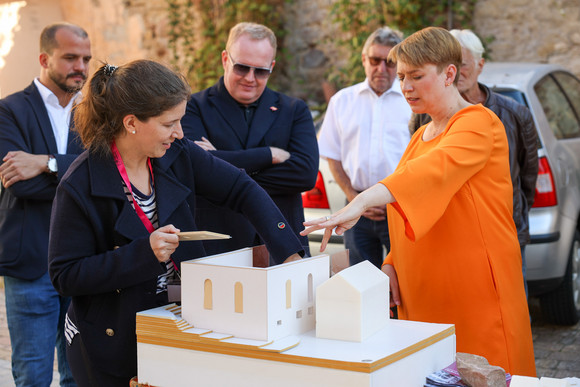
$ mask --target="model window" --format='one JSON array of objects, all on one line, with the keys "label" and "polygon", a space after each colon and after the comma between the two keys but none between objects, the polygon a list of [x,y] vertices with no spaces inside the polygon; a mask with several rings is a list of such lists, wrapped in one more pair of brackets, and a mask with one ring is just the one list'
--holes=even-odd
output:
[{"label": "model window", "polygon": [[235,311],[237,313],[243,313],[243,286],[240,282],[236,282],[234,286]]},{"label": "model window", "polygon": [[309,273],[308,276],[308,302],[312,302],[313,300],[313,277],[311,273]]},{"label": "model window", "polygon": [[213,309],[213,300],[212,287],[212,283],[210,279],[206,279],[204,282],[204,309],[211,310]]},{"label": "model window", "polygon": [[286,309],[290,309],[291,307],[292,302],[291,301],[291,280],[287,280],[286,283]]}]

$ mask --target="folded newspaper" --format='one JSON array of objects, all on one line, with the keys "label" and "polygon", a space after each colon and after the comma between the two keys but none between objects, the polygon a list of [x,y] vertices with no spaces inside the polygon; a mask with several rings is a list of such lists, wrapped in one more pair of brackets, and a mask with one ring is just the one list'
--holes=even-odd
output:
[{"label": "folded newspaper", "polygon": [[[423,387],[462,387],[469,386],[462,381],[457,368],[455,361],[454,363],[443,369],[435,372],[431,374],[426,377],[426,382]],[[511,380],[511,375],[508,373],[506,373],[506,380],[508,387]]]},{"label": "folded newspaper", "polygon": [[427,376],[426,379],[425,387],[463,387],[467,385],[462,382],[460,376],[450,373],[444,369],[435,372]]}]

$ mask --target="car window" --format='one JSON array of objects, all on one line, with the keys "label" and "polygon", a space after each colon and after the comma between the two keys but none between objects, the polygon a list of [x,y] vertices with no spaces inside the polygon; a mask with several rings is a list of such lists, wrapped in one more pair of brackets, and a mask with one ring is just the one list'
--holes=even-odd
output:
[{"label": "car window", "polygon": [[550,76],[546,76],[534,86],[538,98],[542,106],[550,126],[556,138],[561,139],[572,138],[580,136],[580,123],[573,108],[568,99],[554,78]]},{"label": "car window", "polygon": [[577,116],[580,116],[580,82],[577,78],[570,74],[562,72],[557,72],[553,74],[557,81],[564,91],[573,107],[575,110]]},{"label": "car window", "polygon": [[517,102],[527,107],[528,107],[528,105],[524,98],[523,93],[517,90],[509,89],[496,89],[492,90],[494,91],[505,96],[513,99]]}]

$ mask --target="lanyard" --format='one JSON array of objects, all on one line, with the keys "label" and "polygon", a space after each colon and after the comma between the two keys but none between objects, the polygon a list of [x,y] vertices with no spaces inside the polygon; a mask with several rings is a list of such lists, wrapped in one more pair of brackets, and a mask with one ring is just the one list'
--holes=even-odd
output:
[{"label": "lanyard", "polygon": [[[111,148],[117,168],[127,188],[133,197],[133,195],[130,181],[123,162],[122,158],[114,141],[111,143]],[[139,205],[137,201],[133,198],[133,202],[134,208],[138,216],[146,228],[150,233],[154,231],[154,228],[151,222]],[[151,162],[149,158],[147,160],[151,178],[153,182],[153,176]]]},{"label": "lanyard", "polygon": [[[111,143],[111,148],[117,168],[124,182],[132,196],[133,196],[130,180],[129,179],[122,158],[114,141]],[[134,208],[138,216],[150,234],[155,230],[151,222],[139,205],[137,201],[133,197],[133,202]],[[151,163],[150,159],[148,157],[147,161],[150,172],[150,175],[153,183],[154,180]],[[177,266],[171,256],[170,259],[173,264],[175,271],[181,280],[181,277]]]}]

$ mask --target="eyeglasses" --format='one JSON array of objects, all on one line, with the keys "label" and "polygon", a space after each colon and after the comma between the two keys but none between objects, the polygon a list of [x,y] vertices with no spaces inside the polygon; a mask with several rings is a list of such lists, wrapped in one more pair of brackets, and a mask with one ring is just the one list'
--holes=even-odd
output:
[{"label": "eyeglasses", "polygon": [[259,79],[264,79],[269,77],[273,69],[270,66],[269,68],[252,66],[238,63],[232,58],[230,54],[226,51],[228,57],[232,63],[233,66],[233,70],[236,75],[244,77],[249,73],[252,68],[254,71],[254,76]]},{"label": "eyeglasses", "polygon": [[396,63],[387,59],[388,58],[374,57],[368,56],[369,63],[373,66],[377,66],[381,64],[381,62],[384,62],[387,68],[394,68],[396,67]]}]

